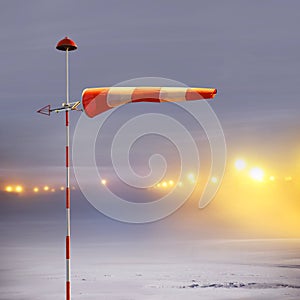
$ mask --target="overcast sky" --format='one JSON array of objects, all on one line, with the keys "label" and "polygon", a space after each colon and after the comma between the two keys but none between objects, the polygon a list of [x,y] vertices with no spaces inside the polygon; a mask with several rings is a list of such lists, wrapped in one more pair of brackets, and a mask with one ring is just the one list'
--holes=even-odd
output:
[{"label": "overcast sky", "polygon": [[[113,85],[132,78],[149,76],[164,77],[179,81],[189,86],[214,87],[218,89],[218,94],[212,105],[222,124],[226,138],[229,155],[252,154],[278,164],[299,157],[299,140],[298,136],[300,121],[299,86],[300,82],[299,35],[300,1],[140,1],[1,1],[0,33],[1,46],[0,132],[1,136],[0,153],[0,175],[3,180],[10,175],[24,177],[24,171],[37,177],[42,171],[34,170],[48,166],[56,167],[63,164],[64,131],[63,115],[55,115],[49,118],[36,114],[36,110],[47,104],[59,105],[64,101],[65,89],[65,75],[64,54],[55,49],[57,41],[68,35],[78,43],[78,51],[70,53],[71,75],[71,99],[79,99],[83,89],[87,87]],[[79,115],[72,114],[74,128]]]},{"label": "overcast sky", "polygon": [[[224,130],[228,152],[228,162],[241,155],[274,171],[280,168],[292,173],[300,168],[300,146],[299,142],[300,110],[299,92],[300,80],[300,1],[241,1],[184,0],[147,1],[137,0],[125,1],[57,1],[16,1],[1,1],[0,18],[1,59],[0,80],[0,180],[1,190],[6,183],[34,184],[43,185],[52,180],[64,184],[65,133],[63,114],[54,114],[49,117],[37,114],[36,110],[48,104],[58,106],[65,101],[65,55],[55,49],[56,43],[67,35],[77,43],[78,50],[70,54],[70,90],[71,100],[80,99],[83,88],[114,85],[126,80],[141,77],[164,77],[192,86],[218,88],[218,93],[211,105],[218,117]],[[296,184],[283,183],[263,189],[249,181],[244,185],[243,178],[234,177],[231,166],[225,171],[230,178],[222,185],[216,200],[206,210],[198,210],[198,195],[183,209],[166,221],[177,233],[181,230],[183,236],[197,236],[199,230],[219,236],[226,236],[227,225],[233,227],[231,232],[243,231],[242,222],[246,223],[251,233],[255,227],[262,236],[266,232],[272,236],[299,236],[299,191]],[[43,230],[33,225],[34,229],[15,227],[14,234],[9,233],[12,222],[19,220],[53,220],[53,224],[64,224],[64,192],[32,197],[28,194],[19,197],[0,191],[1,207],[1,219],[8,222],[3,235],[12,242],[15,236],[22,236],[25,240]],[[102,227],[103,216],[91,208],[79,191],[72,192],[72,216],[100,220],[97,228],[109,233],[114,229],[122,235],[124,229],[133,230],[132,226],[125,227],[110,220]],[[143,150],[148,146],[147,151],[166,148],[160,139],[156,144],[137,143],[137,161],[143,161]],[[200,149],[203,140],[196,126],[189,124]],[[71,127],[72,135],[80,113],[74,112],[71,117]],[[63,230],[64,225],[50,230],[45,224],[45,232],[54,235]],[[165,227],[159,223],[150,230],[163,232]],[[124,115],[131,110],[137,109],[132,105],[121,110]],[[125,116],[114,114],[115,120],[121,120]],[[193,109],[197,112],[197,105],[193,104]],[[279,176],[291,175],[283,172]]]}]

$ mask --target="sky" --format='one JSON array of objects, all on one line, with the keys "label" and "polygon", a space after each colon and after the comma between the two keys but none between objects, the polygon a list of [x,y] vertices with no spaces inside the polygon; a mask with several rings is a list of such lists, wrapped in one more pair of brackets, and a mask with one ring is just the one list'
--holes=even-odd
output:
[{"label": "sky", "polygon": [[[0,35],[2,45],[0,52],[1,61],[0,118],[0,181],[1,189],[10,182],[32,184],[64,180],[64,121],[61,113],[48,117],[37,114],[36,110],[47,104],[58,106],[65,100],[65,56],[55,49],[56,43],[67,35],[77,43],[78,50],[70,54],[70,95],[72,100],[80,99],[82,91],[86,87],[109,86],[138,77],[164,77],[181,82],[189,86],[214,87],[218,89],[218,94],[211,104],[223,128],[228,153],[227,160],[228,166],[224,177],[229,176],[228,183],[233,181],[232,164],[235,159],[241,156],[274,171],[279,176],[294,176],[299,182],[300,148],[298,135],[300,123],[299,82],[300,78],[299,39],[300,1],[179,1],[175,0],[169,1],[18,1],[1,2]],[[290,198],[293,203],[300,193],[294,181],[293,187],[281,185],[280,192],[272,190],[258,196],[271,198],[275,195],[284,195],[286,189],[292,190]],[[80,114],[72,113],[71,130],[72,135]],[[241,186],[241,194],[251,187]],[[7,200],[7,195],[2,191],[1,198]],[[230,197],[230,187],[225,197]],[[138,153],[144,153],[142,145]],[[2,204],[9,210],[9,206]]]}]

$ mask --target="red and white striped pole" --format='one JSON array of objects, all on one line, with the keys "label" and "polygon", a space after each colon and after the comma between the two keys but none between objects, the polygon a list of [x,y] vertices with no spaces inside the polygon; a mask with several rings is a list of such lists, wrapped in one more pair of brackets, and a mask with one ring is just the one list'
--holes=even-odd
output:
[{"label": "red and white striped pole", "polygon": [[65,113],[66,137],[66,169],[66,223],[67,227],[66,234],[66,300],[71,300],[71,280],[70,259],[71,261],[70,252],[70,193],[70,158],[69,154],[70,148],[70,143],[69,120],[69,110],[70,106],[69,97],[69,63],[68,59],[69,51],[77,50],[77,46],[74,41],[73,41],[67,37],[57,43],[56,49],[66,52],[66,103],[62,104],[66,108]]}]

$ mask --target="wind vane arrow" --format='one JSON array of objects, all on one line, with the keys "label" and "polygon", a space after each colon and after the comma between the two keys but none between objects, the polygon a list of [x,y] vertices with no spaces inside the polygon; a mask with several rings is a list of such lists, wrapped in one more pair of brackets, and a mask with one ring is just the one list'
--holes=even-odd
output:
[{"label": "wind vane arrow", "polygon": [[38,113],[50,116],[51,106],[49,105],[47,105],[41,108],[42,109],[37,110],[37,114]]},{"label": "wind vane arrow", "polygon": [[64,103],[63,102],[62,107],[51,109],[51,105],[47,105],[38,110],[37,109],[37,114],[38,113],[50,116],[51,112],[55,112],[57,113],[61,111],[67,111],[71,110],[76,111],[83,111],[83,110],[78,108],[78,106],[82,103],[79,101],[75,101],[77,102],[68,103],[70,104]]}]

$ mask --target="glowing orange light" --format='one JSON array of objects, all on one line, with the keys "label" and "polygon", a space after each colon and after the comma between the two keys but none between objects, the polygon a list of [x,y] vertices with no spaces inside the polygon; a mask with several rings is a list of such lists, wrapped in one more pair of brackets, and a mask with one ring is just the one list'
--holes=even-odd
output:
[{"label": "glowing orange light", "polygon": [[245,160],[241,159],[239,159],[235,161],[235,168],[239,171],[244,170],[246,168],[246,164]]},{"label": "glowing orange light", "polygon": [[191,183],[195,183],[195,177],[193,173],[189,173],[187,177],[188,177],[188,178]]},{"label": "glowing orange light", "polygon": [[19,185],[17,186],[16,186],[15,190],[17,193],[21,193],[23,191],[23,187]]},{"label": "glowing orange light", "polygon": [[44,186],[43,190],[44,188],[44,191],[49,191],[49,186]]},{"label": "glowing orange light", "polygon": [[106,185],[107,184],[107,180],[106,179],[102,179],[101,182],[102,185]]},{"label": "glowing orange light", "polygon": [[165,180],[163,183],[162,181],[162,186],[165,187],[167,187],[167,182]]},{"label": "glowing orange light", "polygon": [[250,177],[254,180],[259,181],[263,181],[264,177],[264,172],[261,168],[255,167],[251,169],[249,173]]},{"label": "glowing orange light", "polygon": [[65,188],[62,186],[60,188],[61,191],[64,191]]},{"label": "glowing orange light", "polygon": [[212,183],[217,183],[218,181],[217,177],[212,177],[211,179]]},{"label": "glowing orange light", "polygon": [[39,188],[38,187],[34,187],[33,190],[33,192],[37,193],[38,191],[39,193]]},{"label": "glowing orange light", "polygon": [[51,192],[55,192],[55,189],[53,188],[52,187]]},{"label": "glowing orange light", "polygon": [[6,186],[5,189],[6,192],[12,192],[13,190],[12,186]]}]

